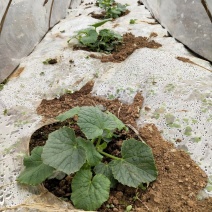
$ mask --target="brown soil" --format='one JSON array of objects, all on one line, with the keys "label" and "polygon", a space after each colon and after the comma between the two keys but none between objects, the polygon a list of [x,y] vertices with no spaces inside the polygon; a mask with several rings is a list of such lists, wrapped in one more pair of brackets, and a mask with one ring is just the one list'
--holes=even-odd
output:
[{"label": "brown soil", "polygon": [[137,2],[138,6],[144,5],[143,4],[143,2],[142,2],[138,0]]},{"label": "brown soil", "polygon": [[90,57],[101,59],[101,62],[121,62],[123,61],[129,56],[137,49],[144,48],[151,48],[156,49],[162,46],[162,45],[158,43],[151,39],[151,40],[149,39],[156,36],[156,32],[153,37],[152,35],[153,33],[151,34],[149,38],[139,36],[140,37],[136,37],[131,33],[127,33],[123,35],[123,41],[122,45],[117,46],[116,50],[109,55],[106,55],[98,56],[94,54],[91,54]]},{"label": "brown soil", "polygon": [[57,63],[57,59],[49,59],[48,62],[48,64],[56,64]]},{"label": "brown soil", "polygon": [[12,80],[11,79],[19,77],[22,72],[24,71],[25,67],[18,67],[8,78],[8,80]]},{"label": "brown soil", "polygon": [[178,56],[178,57],[175,58],[178,59],[178,60],[183,62],[192,64],[200,67],[211,72],[212,72],[212,70],[206,68],[194,62],[187,58]]},{"label": "brown soil", "polygon": [[76,106],[91,106],[102,105],[118,117],[122,119],[122,121],[126,124],[130,124],[136,128],[135,119],[139,117],[138,111],[139,111],[141,107],[143,102],[143,98],[140,93],[137,94],[134,99],[134,103],[131,105],[127,105],[122,103],[116,99],[114,100],[106,100],[96,96],[92,96],[91,93],[93,85],[93,82],[89,82],[80,90],[72,94],[66,94],[62,96],[58,99],[48,100],[42,100],[41,104],[40,105],[37,109],[37,113],[41,115],[46,119],[53,118],[60,114],[61,113],[66,111]]},{"label": "brown soil", "polygon": [[[139,130],[140,135],[145,141],[152,148],[156,163],[159,175],[156,181],[150,184],[146,191],[134,189],[118,184],[116,188],[111,190],[111,194],[109,199],[98,211],[125,211],[127,205],[132,205],[133,207],[132,211],[168,211],[185,212],[189,211],[202,212],[212,212],[212,198],[206,199],[201,201],[197,200],[197,193],[206,186],[207,177],[205,173],[191,160],[189,155],[183,151],[175,148],[174,145],[168,142],[163,139],[155,125],[149,124]],[[129,105],[124,104],[116,100],[108,100],[93,96],[90,93],[92,89],[93,83],[88,83],[79,91],[72,94],[65,94],[58,99],[48,100],[43,100],[37,111],[40,114],[46,119],[52,118],[65,111],[76,106],[93,105],[102,105],[108,110],[117,116],[126,124],[136,127],[136,119],[139,115],[139,111],[142,106],[143,100],[142,96],[138,93],[135,97],[133,104]],[[71,191],[70,185],[72,178],[71,176],[67,176],[62,180],[47,180],[44,184],[47,188],[57,196],[64,197],[68,202]],[[36,132],[32,137],[30,145],[30,149],[37,145],[43,145],[47,139],[48,133],[60,127],[60,124],[56,123],[51,125],[45,126]],[[111,152],[116,155],[119,154],[121,141],[125,139],[132,136],[136,138],[139,136],[134,133],[135,129],[128,134],[121,132],[122,134],[121,140],[112,142],[113,144],[109,150]]]},{"label": "brown soil", "polygon": [[[98,19],[102,20],[105,19],[106,13],[107,12],[103,11],[102,12],[98,14],[93,12],[92,12],[88,15],[91,15],[92,18]],[[124,16],[130,13],[130,12],[131,11],[127,10],[118,17],[120,17]]]}]

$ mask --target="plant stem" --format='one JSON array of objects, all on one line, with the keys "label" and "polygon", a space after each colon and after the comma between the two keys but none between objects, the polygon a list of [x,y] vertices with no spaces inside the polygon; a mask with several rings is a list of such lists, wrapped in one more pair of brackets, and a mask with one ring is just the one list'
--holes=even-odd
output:
[{"label": "plant stem", "polygon": [[104,152],[100,150],[97,149],[99,153],[100,153],[105,156],[115,160],[120,160],[123,158],[119,158],[112,155]]},{"label": "plant stem", "polygon": [[91,140],[92,143],[96,142],[95,141],[95,138]]},{"label": "plant stem", "polygon": [[101,141],[101,137],[99,137],[96,145],[98,147],[99,146]]}]

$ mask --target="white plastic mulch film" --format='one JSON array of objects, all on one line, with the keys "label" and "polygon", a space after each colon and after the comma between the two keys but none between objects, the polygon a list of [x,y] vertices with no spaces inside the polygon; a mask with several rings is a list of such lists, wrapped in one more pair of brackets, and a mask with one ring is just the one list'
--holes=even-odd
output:
[{"label": "white plastic mulch film", "polygon": [[148,8],[154,16],[170,33],[174,37],[190,48],[192,50],[201,56],[211,61],[212,61],[212,0],[150,0],[141,0]]},{"label": "white plastic mulch film", "polygon": [[82,0],[19,0],[1,0],[0,3],[0,83],[7,77],[11,74],[14,69],[19,65],[20,59],[28,55],[33,49],[40,41],[49,29],[53,26],[59,21],[66,16],[66,12],[69,7],[76,7]]},{"label": "white plastic mulch film", "polygon": [[[66,42],[77,31],[99,21],[88,15],[94,11],[101,11],[94,5],[86,5],[92,1],[87,0],[77,8],[70,10],[68,16],[52,28],[29,56],[21,59],[17,74],[11,77],[0,92],[0,209],[22,211],[26,210],[57,211],[74,210],[72,206],[53,197],[41,187],[27,187],[17,184],[16,179],[23,167],[23,158],[28,152],[28,145],[30,137],[34,131],[43,126],[42,117],[36,114],[36,110],[42,99],[49,99],[57,97],[69,90],[74,91],[79,89],[86,83],[91,80],[95,81],[92,94],[110,98],[118,98],[122,101],[130,103],[139,90],[145,98],[143,108],[140,112],[141,116],[137,122],[139,126],[149,123],[154,123],[161,130],[163,137],[188,152],[191,156],[207,174],[210,182],[202,195],[211,195],[212,185],[212,110],[212,67],[210,63],[193,55],[180,43],[173,38],[167,36],[168,32],[159,24],[150,24],[155,22],[150,13],[144,6],[138,6],[137,1],[127,0],[120,0],[121,4],[128,3],[129,14],[112,22],[108,22],[99,28],[109,28],[121,34],[130,32],[137,36],[144,36],[149,37],[152,32],[156,33],[157,37],[151,38],[163,46],[157,49],[151,49],[145,48],[136,50],[131,56],[121,63],[101,63],[100,60],[88,57],[90,53],[82,50],[74,51]],[[58,63],[53,65],[44,65],[43,61],[49,58],[57,58]],[[177,57],[183,57],[188,59],[193,63],[186,63],[178,60]],[[130,19],[136,19],[136,24],[130,24]],[[178,139],[182,139],[180,143],[174,143]],[[69,63],[70,59],[74,61],[74,65]],[[73,38],[70,45],[76,42]],[[145,107],[151,109],[146,112]]]}]

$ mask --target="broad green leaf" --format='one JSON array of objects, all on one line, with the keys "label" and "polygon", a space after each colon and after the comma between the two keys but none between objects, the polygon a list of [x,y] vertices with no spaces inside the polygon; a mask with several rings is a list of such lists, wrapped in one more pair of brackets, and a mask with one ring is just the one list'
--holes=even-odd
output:
[{"label": "broad green leaf", "polygon": [[112,8],[111,9],[111,13],[115,14],[116,15],[120,15],[121,13],[121,11],[116,7]]},{"label": "broad green leaf", "polygon": [[110,7],[116,2],[113,0],[97,0],[97,2],[96,2],[99,7],[102,8],[107,9],[105,8]]},{"label": "broad green leaf", "polygon": [[106,176],[110,181],[111,182],[110,187],[113,188],[114,188],[117,183],[117,180],[114,179],[111,169],[108,164],[101,163],[97,165],[94,168],[94,172],[97,174],[102,174]]},{"label": "broad green leaf", "polygon": [[109,197],[110,184],[110,180],[103,175],[100,174],[96,175],[92,178],[92,172],[89,170],[85,170],[83,169],[78,172],[77,172],[72,181],[72,192],[71,199],[73,202],[75,207],[79,209],[83,209],[89,211],[98,209]]},{"label": "broad green leaf", "polygon": [[86,35],[82,36],[79,40],[83,45],[85,45],[89,44],[94,43],[96,42],[98,37],[98,32],[97,34],[96,30],[92,29],[88,31]]},{"label": "broad green leaf", "polygon": [[71,109],[70,110],[63,113],[57,116],[57,117],[55,118],[61,122],[66,121],[64,120],[74,117],[77,113],[78,115],[78,113],[80,109],[80,107],[75,107]]},{"label": "broad green leaf", "polygon": [[103,37],[106,37],[111,35],[111,31],[108,29],[103,29],[99,31],[99,35]]},{"label": "broad green leaf", "polygon": [[103,135],[104,130],[115,130],[116,128],[120,128],[120,126],[114,119],[114,117],[103,112],[98,108],[97,107],[93,107],[85,106],[86,107],[81,107],[79,114],[78,122],[77,122],[81,129],[88,139],[93,139]]},{"label": "broad green leaf", "polygon": [[152,152],[150,147],[145,144],[134,139],[130,139],[125,141],[124,141],[122,146],[121,153],[123,158],[119,160],[114,160],[109,163],[110,168],[111,167],[114,178],[124,185],[126,185],[132,187],[137,187],[142,183],[147,183],[151,182],[155,180],[157,176],[157,172]]},{"label": "broad green leaf", "polygon": [[[110,130],[103,130],[102,138],[103,138],[106,142],[108,140],[111,141],[111,139],[113,136],[114,135],[112,131]],[[106,140],[105,140],[105,139],[106,139]]]},{"label": "broad green leaf", "polygon": [[94,29],[90,27],[91,28],[82,29],[78,31],[77,30],[78,35],[84,34],[88,34],[90,32],[88,31],[94,30]]},{"label": "broad green leaf", "polygon": [[101,26],[107,22],[110,21],[112,21],[111,17],[110,19],[106,19],[100,22],[90,25],[91,26],[95,27],[96,28]]},{"label": "broad green leaf", "polygon": [[114,115],[108,111],[107,112],[107,113],[114,121],[117,125],[116,126],[117,129],[120,130],[121,130],[126,127],[120,119],[119,119]]},{"label": "broad green leaf", "polygon": [[61,171],[69,175],[69,174],[73,173],[77,171],[82,167],[86,160],[86,157],[85,150],[77,143],[74,131],[71,129],[67,127],[63,127],[58,130],[51,133],[50,133],[47,141],[44,147],[42,157],[44,163],[49,165],[60,171]]},{"label": "broad green leaf", "polygon": [[102,40],[106,42],[109,42],[113,40],[117,40],[116,39],[121,41],[122,40],[122,36],[119,34],[114,32],[114,31],[107,29],[103,29],[99,31],[99,36],[103,37]]},{"label": "broad green leaf", "polygon": [[126,7],[130,5],[124,4],[126,5],[123,5],[119,3],[118,2],[117,7],[121,12],[125,12],[126,11]]},{"label": "broad green leaf", "polygon": [[93,141],[82,139],[84,138],[77,138],[77,141],[81,147],[82,146],[85,149],[86,153],[86,157],[87,161],[90,166],[94,166],[101,162],[101,161],[103,157],[101,154],[99,154],[94,146],[95,145],[91,142]]},{"label": "broad green leaf", "polygon": [[43,151],[43,147],[37,147],[32,150],[31,155],[24,158],[24,166],[26,167],[24,171],[21,173],[17,179],[17,181],[24,184],[33,185],[37,185],[41,183],[46,179],[53,174],[54,168],[47,165],[43,163],[42,158],[41,160],[41,155]]},{"label": "broad green leaf", "polygon": [[59,180],[61,180],[67,175],[63,172],[55,170],[51,176],[47,178],[50,179],[54,179],[55,178]]}]

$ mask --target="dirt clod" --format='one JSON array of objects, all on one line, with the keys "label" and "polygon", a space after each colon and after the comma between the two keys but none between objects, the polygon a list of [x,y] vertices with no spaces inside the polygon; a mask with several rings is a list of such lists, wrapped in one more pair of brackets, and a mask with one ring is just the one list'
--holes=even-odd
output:
[{"label": "dirt clod", "polygon": [[94,54],[91,54],[90,57],[97,58],[101,60],[101,62],[121,62],[123,61],[129,56],[137,49],[144,48],[151,48],[155,49],[161,47],[162,45],[146,37],[142,37],[140,36],[136,37],[131,33],[127,33],[123,35],[123,41],[122,45],[117,46],[116,50],[109,55],[102,55],[101,57]]}]

